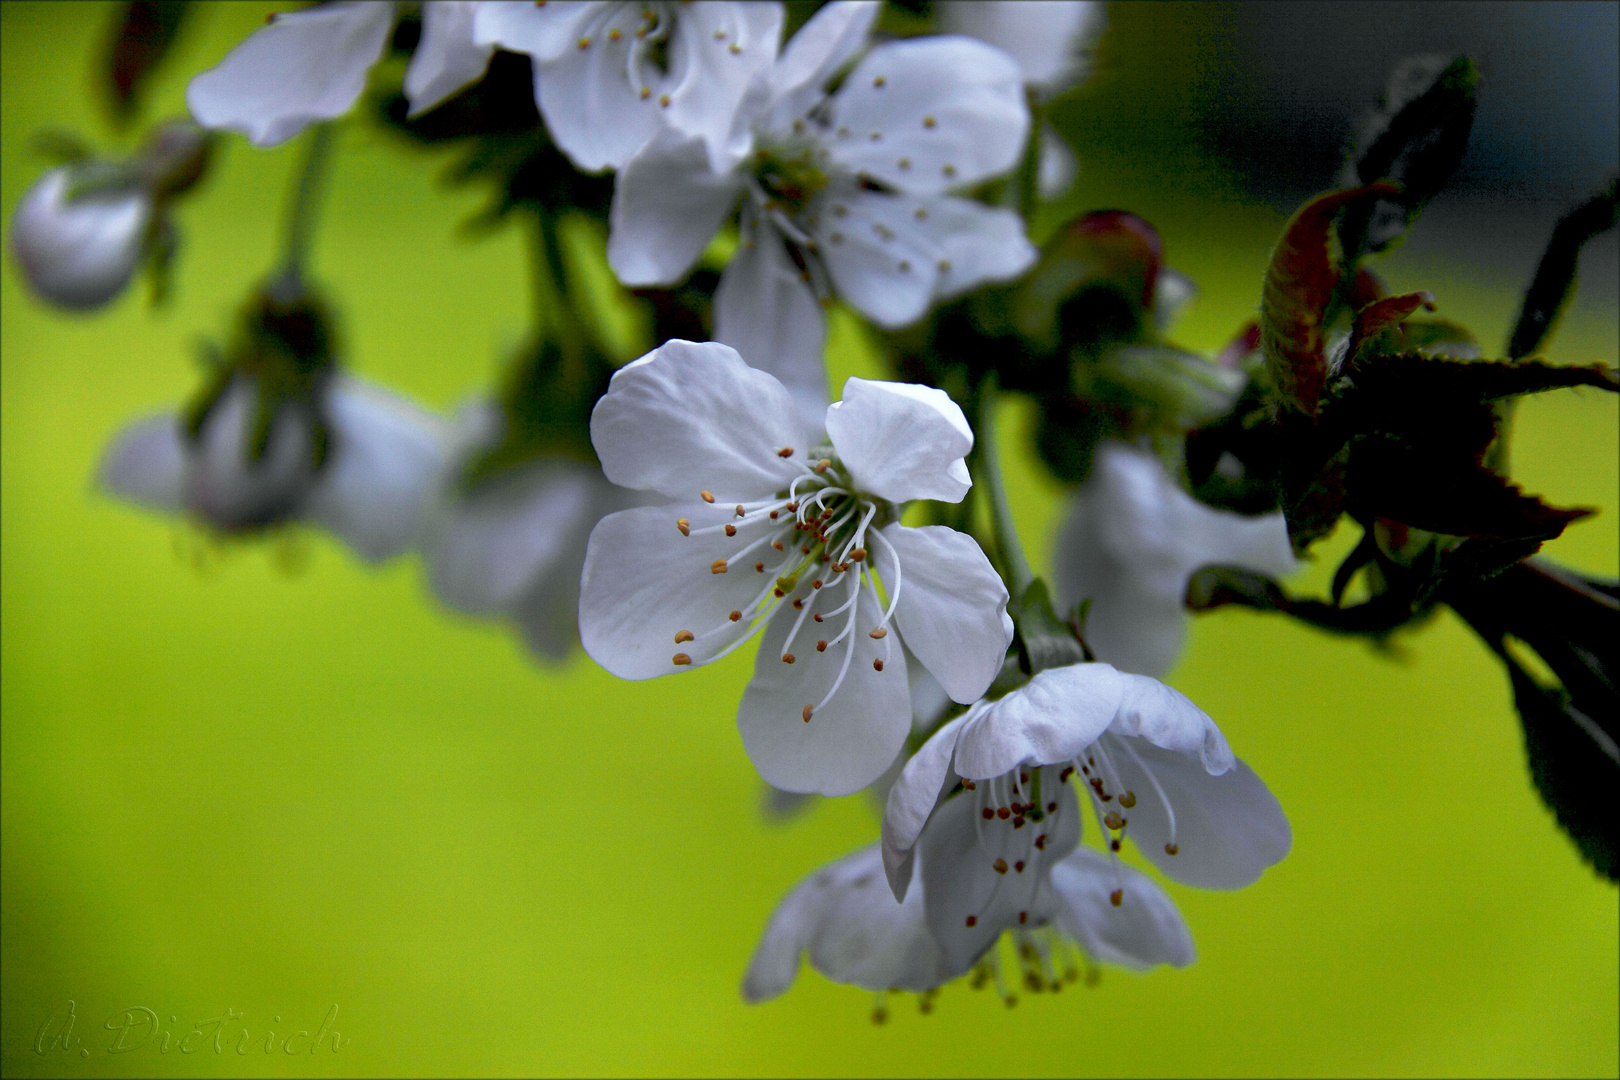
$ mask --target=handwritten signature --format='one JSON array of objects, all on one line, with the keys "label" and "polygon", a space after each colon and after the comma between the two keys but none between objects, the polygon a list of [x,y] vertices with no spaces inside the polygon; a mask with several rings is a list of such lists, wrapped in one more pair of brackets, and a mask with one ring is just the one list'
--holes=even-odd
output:
[{"label": "handwritten signature", "polygon": [[[353,1037],[345,1039],[334,1027],[339,1007],[333,1004],[313,1038],[308,1029],[298,1029],[283,1036],[273,1029],[257,1034],[245,1026],[236,1029],[236,1023],[245,1019],[245,1014],[228,1007],[221,1015],[199,1020],[184,1030],[177,1015],[170,1014],[166,1027],[157,1012],[144,1006],[130,1006],[109,1016],[101,1027],[111,1033],[104,1051],[109,1054],[122,1054],[153,1047],[162,1055],[174,1050],[191,1055],[211,1043],[216,1054],[222,1054],[233,1042],[237,1054],[282,1052],[290,1056],[305,1052],[314,1054],[328,1045],[333,1053],[350,1046]],[[93,1054],[86,1035],[74,1035],[79,1019],[75,1000],[67,999],[52,1012],[39,1029],[34,1048],[41,1057],[58,1051],[70,1054],[76,1050],[86,1059]],[[282,1016],[276,1015],[273,1023],[282,1024]]]}]

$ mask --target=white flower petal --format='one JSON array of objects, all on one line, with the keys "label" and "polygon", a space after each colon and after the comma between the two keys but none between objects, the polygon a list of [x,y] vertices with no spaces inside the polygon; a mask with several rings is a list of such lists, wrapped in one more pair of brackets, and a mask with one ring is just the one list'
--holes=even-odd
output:
[{"label": "white flower petal", "polygon": [[279,15],[232,50],[218,66],[193,78],[186,89],[187,104],[198,123],[207,128],[224,128],[244,132],[255,146],[268,147],[286,141],[311,123],[345,114],[363,92],[369,70],[381,56],[394,21],[393,3],[362,2],[333,4]]},{"label": "white flower petal", "polygon": [[173,413],[164,413],[135,422],[121,431],[107,448],[98,471],[98,483],[104,491],[139,506],[176,514],[184,509],[184,478],[187,465],[179,420]]},{"label": "white flower petal", "polygon": [[745,999],[755,1003],[777,997],[790,986],[797,972],[800,954],[808,947],[812,963],[830,980],[874,990],[902,989],[918,992],[941,985],[952,977],[926,926],[921,887],[913,889],[903,905],[894,902],[883,887],[877,845],[871,845],[821,870],[796,886],[775,910],[747,971],[742,990]]},{"label": "white flower petal", "polygon": [[256,379],[238,376],[227,388],[205,418],[198,440],[185,446],[191,466],[186,475],[185,503],[192,512],[217,529],[228,532],[273,525],[301,516],[307,495],[316,479],[313,467],[313,425],[307,408],[301,403],[284,403],[275,414],[263,452],[257,459],[250,455],[250,434],[260,406]]},{"label": "white flower petal", "polygon": [[791,392],[807,428],[819,427],[825,418],[828,403],[827,378],[823,356],[827,325],[821,306],[788,255],[779,232],[768,224],[762,225],[751,203],[743,212],[742,242],[723,273],[714,300],[715,339],[735,348],[745,362],[776,377]]},{"label": "white flower petal", "polygon": [[[749,501],[784,489],[799,474],[811,440],[789,392],[772,375],[749,368],[730,346],[673,340],[613,374],[608,392],[596,403],[591,420],[592,440],[608,480],[629,488],[657,491],[671,498],[689,499],[707,489],[723,504]],[[778,452],[789,447],[796,456],[784,458]]]},{"label": "white flower petal", "polygon": [[[784,790],[836,796],[854,793],[878,779],[900,749],[910,729],[910,706],[904,654],[889,641],[872,639],[867,632],[882,618],[875,596],[869,586],[863,590],[850,636],[821,652],[816,649],[817,636],[830,641],[844,626],[847,613],[818,624],[806,618],[789,645],[788,640],[799,615],[784,599],[772,616],[756,658],[755,673],[739,706],[738,725],[748,755],[765,782]],[[812,592],[808,582],[800,582],[798,594],[807,598]],[[821,704],[842,673],[842,681],[832,699]],[[808,722],[804,718],[805,706],[816,706]],[[788,652],[796,658],[791,665],[781,658]],[[873,668],[878,659],[885,664],[881,673]]]},{"label": "white flower petal", "polygon": [[1019,161],[1031,124],[1019,66],[1003,51],[971,38],[950,36],[915,38],[887,43],[872,50],[855,68],[833,100],[831,124],[837,136],[830,146],[835,161],[850,172],[873,177],[892,187],[913,194],[937,194],[948,188],[973,184],[1008,171]]},{"label": "white flower petal", "polygon": [[1080,48],[1100,29],[1104,19],[1104,5],[1096,0],[992,0],[988,2],[961,1],[936,4],[939,33],[971,36],[1002,49],[1018,63],[1025,81],[1052,94],[1077,81],[1085,71]]},{"label": "white flower petal", "polygon": [[[1240,759],[1223,775],[1210,775],[1197,758],[1157,747],[1141,739],[1130,739],[1129,746],[1151,772],[1152,780],[1128,753],[1118,753],[1118,740],[1109,740],[1110,757],[1125,788],[1136,794],[1136,805],[1129,813],[1127,834],[1158,869],[1173,880],[1202,888],[1231,890],[1246,887],[1289,852],[1292,832],[1279,803],[1261,780]],[[1164,848],[1171,839],[1169,820],[1157,790],[1162,789],[1175,813],[1177,855],[1169,855]]]},{"label": "white flower petal", "polygon": [[955,767],[959,774],[975,780],[988,779],[1023,765],[1059,764],[1073,758],[1105,732],[1119,710],[1125,691],[1124,677],[1107,664],[1087,663],[1047,669],[1037,673],[1028,683],[990,705],[965,727],[958,740]]},{"label": "white flower petal", "polygon": [[906,764],[889,792],[883,816],[881,845],[884,869],[896,901],[904,898],[912,876],[914,848],[952,773],[951,764],[961,726],[983,707],[982,703],[968,713],[949,722],[931,737]]},{"label": "white flower petal", "polygon": [[[1171,898],[1146,874],[1085,848],[1079,848],[1051,868],[1051,887],[1061,902],[1055,906],[1055,919],[1060,929],[1080,942],[1092,959],[1143,971],[1161,963],[1183,968],[1194,961],[1196,954],[1188,928]],[[1110,895],[1117,889],[1123,893],[1121,905],[1114,906]]]},{"label": "white flower petal", "polygon": [[1062,136],[1048,124],[1043,127],[1040,133],[1041,144],[1039,149],[1038,178],[1039,193],[1044,200],[1056,200],[1070,189],[1078,173],[1078,161],[1073,150]]},{"label": "white flower petal", "polygon": [[959,503],[972,485],[964,459],[973,446],[973,435],[958,405],[942,390],[917,384],[875,381],[852,377],[845,382],[842,399],[826,410],[826,431],[858,490],[898,503],[920,498]]},{"label": "white flower petal", "polygon": [[882,5],[874,0],[838,0],[822,7],[789,40],[779,60],[764,76],[771,112],[768,124],[772,129],[784,129],[824,98],[824,83],[863,46]]},{"label": "white flower petal", "polygon": [[427,0],[422,9],[422,37],[404,77],[403,89],[410,103],[409,116],[415,116],[435,106],[484,74],[494,48],[492,44],[478,44],[473,37],[478,5],[474,0]]},{"label": "white flower petal", "polygon": [[1184,592],[1192,572],[1205,565],[1230,565],[1278,577],[1296,568],[1281,513],[1247,517],[1208,507],[1181,490],[1152,453],[1111,441],[1098,448],[1091,475],[1076,497],[1058,539],[1054,582],[1059,608],[1066,610],[1087,597],[1092,601],[1084,629],[1086,640],[1098,657],[1127,671],[1160,677],[1173,665],[1185,634]]},{"label": "white flower petal", "polygon": [[895,623],[908,648],[924,664],[954,700],[966,704],[979,699],[1000,671],[1013,635],[1012,624],[1005,611],[1009,593],[973,538],[944,526],[908,527],[895,523],[881,529],[881,536],[898,554],[901,566],[897,577],[882,542],[875,546],[885,588],[899,593],[895,608]]},{"label": "white flower petal", "polygon": [[1033,916],[1050,909],[1046,868],[1075,849],[1080,836],[1080,817],[1072,786],[1063,786],[1052,794],[1060,809],[1043,823],[1025,828],[1051,829],[1042,854],[1022,872],[998,873],[993,866],[996,856],[980,845],[976,801],[962,794],[948,800],[938,809],[918,843],[919,879],[925,896],[928,928],[945,954],[952,974],[965,973],[1006,928],[1019,926],[1018,913],[1023,910]]},{"label": "white flower petal", "polygon": [[712,172],[703,140],[667,129],[626,163],[618,174],[610,211],[609,262],[620,281],[630,286],[671,284],[681,279],[697,261],[736,203],[744,185],[740,176]]},{"label": "white flower petal", "polygon": [[1138,736],[1164,749],[1198,757],[1210,775],[1219,775],[1231,768],[1236,760],[1227,741],[1213,720],[1181,692],[1153,678],[1129,673],[1123,675],[1124,695],[1111,730],[1118,734]]},{"label": "white flower petal", "polygon": [[942,685],[915,656],[910,649],[906,647],[908,681],[912,707],[913,734],[924,734],[932,729],[952,702]]},{"label": "white flower petal", "polygon": [[780,3],[752,0],[734,3],[727,0],[700,0],[680,7],[668,49],[674,59],[670,77],[679,83],[663,116],[664,122],[687,135],[701,136],[709,151],[714,172],[725,172],[732,161],[726,149],[742,98],[753,80],[771,68],[777,57],[784,13]]},{"label": "white flower petal", "polygon": [[118,295],[131,280],[145,253],[145,242],[154,208],[150,195],[142,188],[89,193],[70,202],[66,197],[73,183],[74,169],[64,167],[45,172],[19,203],[12,219],[11,239],[13,250],[32,288],[45,299],[68,308],[86,310],[104,305]]},{"label": "white flower petal", "polygon": [[579,568],[583,561],[584,547],[580,545],[571,549],[558,559],[551,572],[539,574],[531,584],[531,588],[510,611],[525,644],[532,654],[544,660],[560,663],[569,659],[578,640],[578,619],[580,588]]},{"label": "white flower petal", "polygon": [[540,6],[529,0],[485,0],[478,5],[474,21],[474,40],[476,44],[497,46],[510,51],[527,54],[537,61],[552,60],[571,47],[576,47],[583,28],[605,6],[594,0],[557,0]]},{"label": "white flower petal", "polygon": [[602,5],[602,18],[584,24],[585,32],[570,46],[548,60],[536,60],[536,84],[539,110],[554,141],[583,172],[620,168],[664,127],[661,99],[665,96],[656,82],[656,74],[631,66],[632,47],[643,24],[640,5]]},{"label": "white flower petal", "polygon": [[950,298],[986,282],[1012,280],[1033,264],[1038,253],[1025,234],[1021,217],[1009,210],[984,206],[971,200],[940,195],[922,197],[860,190],[851,184],[832,184],[815,205],[815,234],[822,258],[841,298],[882,326],[895,329],[923,317],[931,303]]},{"label": "white flower petal", "polygon": [[[542,577],[556,573],[573,578],[576,590],[587,538],[594,525],[594,487],[603,481],[589,466],[557,459],[543,459],[505,471],[464,494],[452,493],[427,524],[422,546],[433,592],[449,607],[471,613],[502,613],[514,607]],[[454,486],[457,479],[448,476],[446,483]]]},{"label": "white flower petal", "polygon": [[303,513],[343,539],[367,561],[377,562],[401,553],[415,541],[424,504],[434,477],[442,470],[449,433],[442,419],[400,396],[352,377],[334,377],[326,398],[326,412],[331,426],[329,455],[314,487],[310,491]]},{"label": "white flower petal", "polygon": [[[749,620],[731,622],[729,613],[746,609],[764,584],[750,566],[740,565],[718,574],[711,571],[714,563],[737,551],[739,541],[702,529],[735,520],[731,506],[696,502],[631,508],[604,517],[591,533],[582,574],[579,608],[580,639],[587,653],[610,673],[624,679],[644,679],[691,669],[672,661],[677,653],[690,657],[695,665],[713,657],[749,630]],[[682,518],[689,520],[692,536],[682,536],[676,524]],[[684,631],[693,634],[697,640],[674,641]]]}]

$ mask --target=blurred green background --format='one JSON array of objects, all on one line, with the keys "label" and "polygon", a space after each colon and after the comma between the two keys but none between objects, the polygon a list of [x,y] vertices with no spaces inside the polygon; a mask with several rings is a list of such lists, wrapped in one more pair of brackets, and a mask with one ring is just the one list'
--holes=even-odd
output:
[{"label": "blurred green background", "polygon": [[[1227,895],[1169,886],[1193,929],[1201,960],[1185,972],[1105,973],[1099,987],[1000,1002],[956,985],[927,1017],[897,998],[888,1026],[870,1024],[870,997],[806,972],[786,997],[745,1007],[736,988],[759,931],[782,892],[822,864],[874,839],[876,823],[861,798],[822,802],[789,824],[768,824],[730,712],[752,665],[745,655],[694,676],[622,684],[579,657],[565,669],[537,669],[505,631],[436,610],[411,558],[371,572],[320,534],[215,552],[190,528],[130,510],[91,489],[100,450],[121,424],[193,391],[195,339],[223,334],[245,290],[273,259],[276,216],[298,145],[261,153],[232,137],[207,188],[178,213],[185,241],[173,305],[149,311],[140,287],[91,320],[48,312],[27,296],[8,257],[0,275],[1,809],[0,1062],[6,1075],[619,1074],[1616,1074],[1617,892],[1582,865],[1530,788],[1504,674],[1458,621],[1444,614],[1389,655],[1273,619],[1232,611],[1199,620],[1172,682],[1207,709],[1280,798],[1294,825],[1295,851],[1251,889]],[[491,383],[500,357],[523,336],[527,289],[518,229],[470,244],[455,229],[480,198],[435,184],[441,162],[362,122],[343,126],[314,266],[340,303],[352,368],[445,410]],[[1128,206],[1162,228],[1170,261],[1202,286],[1177,336],[1212,350],[1251,309],[1280,212],[1245,189],[1178,124],[1177,71],[1199,64],[1198,11],[1116,6],[1099,73],[1065,122],[1082,146],[1075,207]],[[44,167],[28,140],[45,125],[111,137],[91,83],[112,11],[107,5],[0,5],[5,219]],[[1513,451],[1517,477],[1556,502],[1604,508],[1551,548],[1582,571],[1617,572],[1615,399],[1567,391],[1524,406]],[[1394,289],[1426,287],[1488,344],[1504,340],[1527,271],[1415,245],[1381,266]],[[147,115],[180,111],[184,83],[265,20],[265,4],[201,9],[165,68]],[[148,1007],[176,1037],[231,1009],[224,1051],[107,1053],[123,1009]],[[1019,521],[1041,562],[1064,494],[1036,473],[1019,423],[1007,423]],[[1616,298],[1587,291],[1553,343],[1556,359],[1615,362]],[[279,1038],[318,1027],[335,1004],[343,1049],[284,1056]],[[873,372],[856,330],[835,324],[834,372]],[[36,1053],[41,1027],[74,1002],[74,1047]],[[1353,538],[1340,534],[1296,585],[1319,588]]]}]

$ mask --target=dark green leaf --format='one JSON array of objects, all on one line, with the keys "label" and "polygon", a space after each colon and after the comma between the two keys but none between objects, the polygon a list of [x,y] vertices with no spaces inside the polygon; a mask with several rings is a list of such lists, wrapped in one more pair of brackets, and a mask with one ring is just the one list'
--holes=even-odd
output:
[{"label": "dark green leaf", "polygon": [[1538,265],[1537,271],[1525,295],[1520,314],[1508,345],[1508,357],[1516,359],[1538,352],[1552,330],[1573,289],[1580,250],[1588,240],[1617,225],[1617,184],[1612,181],[1607,189],[1561,218]]}]

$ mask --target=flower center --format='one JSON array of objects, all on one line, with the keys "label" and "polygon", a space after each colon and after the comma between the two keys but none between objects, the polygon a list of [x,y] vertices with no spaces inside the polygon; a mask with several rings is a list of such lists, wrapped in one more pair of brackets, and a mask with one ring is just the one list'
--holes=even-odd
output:
[{"label": "flower center", "polygon": [[792,217],[803,213],[814,199],[828,184],[829,177],[823,166],[824,153],[815,143],[794,140],[783,143],[763,144],[756,150],[754,176],[765,195],[768,207]]},{"label": "flower center", "polygon": [[[747,623],[748,631],[714,654],[701,660],[684,651],[672,655],[674,666],[702,665],[722,658],[746,642],[776,614],[794,619],[783,645],[782,662],[792,665],[800,660],[795,643],[807,625],[819,629],[812,649],[802,646],[806,658],[828,653],[841,659],[838,674],[820,702],[807,702],[800,717],[805,723],[836,694],[848,672],[859,632],[883,643],[884,656],[872,660],[875,671],[882,672],[892,650],[888,626],[904,583],[898,556],[879,530],[899,517],[892,503],[854,490],[842,465],[825,445],[816,449],[788,488],[766,499],[735,505],[731,521],[696,529],[684,518],[676,526],[687,537],[721,532],[737,539],[737,550],[710,565],[711,574],[752,573],[760,578],[760,588],[749,604],[734,610],[721,623],[704,631],[682,630],[675,637],[676,646],[701,643],[736,631],[737,624]],[[878,574],[869,544],[882,548],[894,567],[894,581],[886,582]],[[705,490],[704,501],[715,502],[714,496]],[[788,458],[793,452],[786,447],[779,453]]]},{"label": "flower center", "polygon": [[[999,877],[980,910],[991,908],[1006,881],[1022,895],[1017,926],[1032,926],[1036,917],[1030,912],[1040,880],[1040,860],[1045,858],[1048,841],[1061,814],[1075,812],[1067,795],[1060,795],[1059,769],[1052,766],[1023,766],[988,780],[963,780],[964,791],[973,798],[973,815],[979,847]],[[977,926],[978,915],[967,916],[967,927]]]}]

